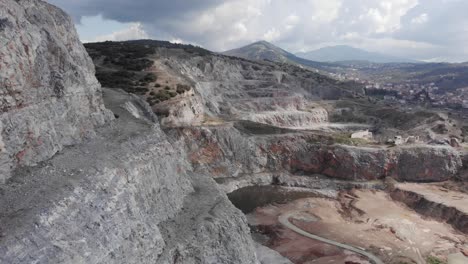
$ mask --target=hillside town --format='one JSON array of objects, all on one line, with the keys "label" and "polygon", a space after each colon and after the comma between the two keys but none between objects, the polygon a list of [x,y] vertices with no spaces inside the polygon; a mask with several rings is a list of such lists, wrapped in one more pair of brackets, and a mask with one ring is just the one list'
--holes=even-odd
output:
[{"label": "hillside town", "polygon": [[415,83],[396,84],[392,83],[386,83],[382,84],[370,81],[361,81],[361,83],[365,84],[366,94],[372,96],[378,96],[386,101],[397,102],[403,104],[418,102],[423,103],[427,103],[434,107],[461,109],[468,109],[468,87],[460,88],[450,91],[442,90],[434,83],[423,84]]}]

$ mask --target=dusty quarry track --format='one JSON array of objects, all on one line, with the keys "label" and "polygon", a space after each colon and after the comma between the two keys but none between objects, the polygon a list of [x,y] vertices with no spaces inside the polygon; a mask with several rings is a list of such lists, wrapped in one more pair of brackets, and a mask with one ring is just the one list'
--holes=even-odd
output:
[{"label": "dusty quarry track", "polygon": [[303,230],[292,224],[289,220],[289,218],[294,216],[295,212],[292,212],[281,215],[278,219],[281,224],[299,234],[312,239],[328,244],[353,252],[368,258],[375,264],[385,264],[379,258],[372,254],[366,251],[362,250],[350,245],[344,244],[325,238],[312,234]]}]

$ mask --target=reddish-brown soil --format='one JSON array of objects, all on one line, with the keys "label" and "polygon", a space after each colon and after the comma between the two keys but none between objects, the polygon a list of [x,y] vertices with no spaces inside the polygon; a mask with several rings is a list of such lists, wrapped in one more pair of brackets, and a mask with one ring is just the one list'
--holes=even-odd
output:
[{"label": "reddish-brown soil", "polygon": [[338,199],[312,198],[301,199],[282,205],[272,205],[256,209],[249,217],[251,225],[256,226],[258,231],[268,236],[268,240],[265,244],[296,263],[369,263],[356,255],[317,241],[303,237],[280,225],[277,220],[279,215],[289,212],[300,212],[300,219],[290,219],[292,223],[304,230],[328,239],[366,249],[378,256],[386,263],[425,263],[426,258],[431,255],[445,261],[448,255],[459,252],[467,247],[468,238],[448,224],[425,218],[403,204],[393,201],[387,193],[380,191],[357,190],[352,192],[341,193]]}]

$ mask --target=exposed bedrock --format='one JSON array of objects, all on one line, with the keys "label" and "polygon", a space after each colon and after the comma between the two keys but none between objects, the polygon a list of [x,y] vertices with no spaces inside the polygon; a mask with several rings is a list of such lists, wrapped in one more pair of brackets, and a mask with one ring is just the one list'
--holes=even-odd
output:
[{"label": "exposed bedrock", "polygon": [[[320,174],[334,178],[360,181],[380,179],[391,177],[403,181],[427,182],[448,180],[460,174],[461,160],[457,151],[451,147],[417,144],[393,147],[379,146],[364,147],[335,144],[344,140],[333,140],[333,135],[318,137],[308,132],[294,131],[287,128],[311,127],[329,122],[327,106],[319,100],[344,98],[359,94],[357,87],[353,87],[352,83],[340,83],[291,66],[256,62],[216,55],[196,56],[184,56],[174,51],[161,49],[157,52],[158,62],[165,65],[193,83],[193,101],[197,102],[197,111],[177,111],[181,108],[177,103],[173,112],[177,114],[181,120],[195,112],[211,117],[213,122],[191,125],[184,122],[184,128],[173,128],[171,139],[183,140],[196,171],[218,178],[242,177],[247,175],[285,171],[292,174],[302,174],[307,175]],[[251,121],[248,128],[244,127],[245,121]]]},{"label": "exposed bedrock", "polygon": [[263,112],[252,114],[247,114],[241,118],[244,120],[248,120],[260,123],[289,128],[292,127],[304,127],[311,126],[328,122],[328,112],[324,109],[315,109],[310,111],[299,111],[295,110],[293,111],[279,111]]},{"label": "exposed bedrock", "polygon": [[464,181],[468,181],[468,151],[463,151],[461,155],[463,166],[460,173],[460,179]]},{"label": "exposed bedrock", "polygon": [[0,143],[0,182],[9,177],[11,170],[20,165],[33,165],[50,157],[67,145],[76,144],[84,138],[93,136],[95,128],[111,119],[110,113],[103,108],[100,86],[95,78],[93,63],[80,42],[70,18],[63,12],[57,8],[42,1],[30,0],[15,1],[11,0],[0,0]]},{"label": "exposed bedrock", "polygon": [[160,122],[162,126],[169,127],[173,127],[193,125],[200,125],[205,119],[205,114],[202,102],[200,97],[195,95],[194,90],[192,89],[179,96],[175,99],[170,101],[163,102],[159,104],[155,108],[155,112],[159,114],[160,118]]},{"label": "exposed bedrock", "polygon": [[[353,89],[349,83],[342,83],[296,67],[273,64],[265,62],[261,63],[223,56],[215,55],[184,57],[173,51],[164,52],[159,50],[156,64],[163,65],[193,83],[193,98],[190,103],[179,104],[180,99],[174,99],[174,107],[165,107],[168,103],[162,104],[170,118],[162,119],[170,125],[184,122],[190,116],[200,117],[202,115],[232,120],[247,120],[284,127],[302,127],[328,122],[328,112],[322,107],[312,101],[319,99],[333,99],[348,96],[358,92]],[[195,123],[200,119],[194,118]],[[185,107],[184,111],[178,110]]]},{"label": "exposed bedrock", "polygon": [[191,167],[182,148],[169,143],[157,123],[151,122],[155,118],[138,98],[122,92],[109,90],[105,92],[106,104],[119,118],[109,126],[98,129],[94,139],[73,147],[66,148],[62,153],[36,167],[17,170],[12,178],[0,188],[0,223],[0,262],[5,263],[222,263],[256,263],[253,243],[244,217],[241,212],[233,207],[224,193],[220,191],[212,179],[203,175],[191,173]]},{"label": "exposed bedrock", "polygon": [[389,148],[383,147],[359,147],[343,145],[326,144],[326,139],[312,134],[287,130],[277,130],[263,131],[261,126],[257,131],[247,129],[237,124],[229,123],[221,126],[200,128],[181,128],[171,132],[176,134],[175,138],[183,138],[187,147],[190,159],[197,171],[211,175],[215,178],[228,178],[261,173],[285,171],[294,174],[302,174],[307,175],[320,174],[339,179],[360,181],[382,179],[386,177],[392,177],[398,180],[419,182],[444,181],[455,177],[463,165],[457,151],[450,147],[421,145],[415,145]]},{"label": "exposed bedrock", "polygon": [[342,179],[365,180],[373,180],[388,177],[403,181],[423,182],[440,181],[444,181],[454,177],[458,172],[461,166],[461,161],[457,151],[449,147],[418,145],[413,146],[392,148],[380,148],[359,147],[339,145],[332,146],[313,146],[308,153],[302,153],[287,161],[291,169],[312,173],[320,173],[328,176]]},{"label": "exposed bedrock", "polygon": [[244,215],[231,204],[225,194],[217,186],[214,180],[206,175],[194,173],[184,148],[168,141],[149,105],[138,97],[119,90],[104,90],[104,97],[94,75],[94,67],[80,42],[69,17],[59,9],[40,0],[0,0],[0,180],[5,181],[0,187],[0,263],[214,263],[257,263],[254,246]]},{"label": "exposed bedrock", "polygon": [[[422,215],[433,218],[439,221],[445,222],[451,225],[456,229],[468,235],[468,211],[464,208],[454,206],[454,203],[439,201],[441,200],[434,199],[421,193],[407,189],[399,188],[397,187],[390,192],[391,197],[395,200],[402,202]],[[449,196],[449,194],[445,194],[443,195]]]}]

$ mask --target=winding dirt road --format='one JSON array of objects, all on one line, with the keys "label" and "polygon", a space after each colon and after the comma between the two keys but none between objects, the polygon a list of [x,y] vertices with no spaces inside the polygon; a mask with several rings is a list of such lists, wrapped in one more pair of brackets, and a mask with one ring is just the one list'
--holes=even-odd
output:
[{"label": "winding dirt road", "polygon": [[365,257],[372,261],[375,264],[385,264],[378,257],[368,252],[355,247],[350,245],[344,244],[325,238],[309,233],[303,230],[292,224],[289,220],[289,218],[294,216],[295,212],[291,212],[281,215],[278,219],[281,224],[297,233],[306,237],[328,244],[350,251],[356,253]]}]

